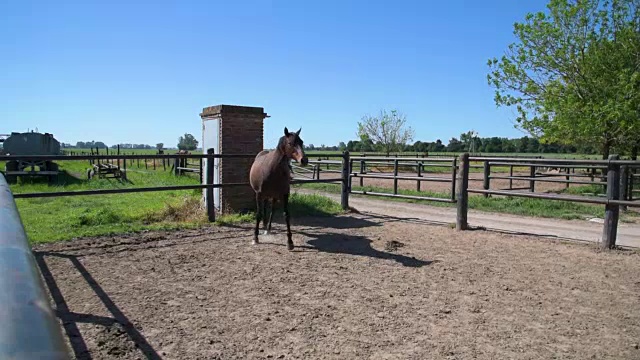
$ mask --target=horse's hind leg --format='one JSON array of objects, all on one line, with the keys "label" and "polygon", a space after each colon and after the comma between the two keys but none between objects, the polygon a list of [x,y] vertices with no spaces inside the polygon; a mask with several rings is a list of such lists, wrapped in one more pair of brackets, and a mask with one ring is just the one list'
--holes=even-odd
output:
[{"label": "horse's hind leg", "polygon": [[259,226],[261,218],[262,213],[261,209],[262,201],[262,197],[260,193],[256,193],[256,220],[254,232],[253,243],[254,245],[259,243],[258,235],[259,233]]},{"label": "horse's hind leg", "polygon": [[268,226],[266,231],[269,233],[271,232],[272,222],[273,217],[275,208],[274,206],[275,202],[272,198],[270,201],[271,206],[270,209],[271,209],[268,222]]},{"label": "horse's hind leg", "polygon": [[283,197],[283,202],[284,212],[287,230],[287,246],[288,250],[293,250],[294,248],[292,238],[292,234],[290,228],[290,216],[288,203],[289,199],[289,194],[285,194]]},{"label": "horse's hind leg", "polygon": [[[268,235],[269,234],[268,223],[269,218],[267,216],[267,205],[268,205],[270,201],[268,199],[264,199],[263,202],[263,219],[262,217],[263,224],[263,228],[264,232],[263,233],[264,235]],[[271,206],[270,210],[272,214],[273,211],[273,208]]]}]

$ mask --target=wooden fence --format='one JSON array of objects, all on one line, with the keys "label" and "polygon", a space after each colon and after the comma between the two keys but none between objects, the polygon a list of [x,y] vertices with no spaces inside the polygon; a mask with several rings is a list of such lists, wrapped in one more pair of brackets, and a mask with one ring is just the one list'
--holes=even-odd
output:
[{"label": "wooden fence", "polygon": [[[633,195],[638,193],[637,184],[640,180],[640,161],[621,160],[615,155],[608,160],[549,159],[537,158],[470,157],[467,152],[458,157],[431,158],[351,156],[346,151],[344,154],[324,156],[310,155],[311,170],[293,166],[301,176],[313,179],[321,179],[321,173],[341,173],[347,188],[342,190],[342,204],[348,204],[348,194],[353,194],[455,203],[458,209],[456,224],[457,230],[466,230],[468,226],[467,218],[469,194],[479,194],[486,197],[491,196],[522,197],[605,205],[605,225],[603,231],[602,248],[614,248],[615,244],[620,210],[624,210],[628,207],[640,207],[640,197]],[[542,193],[536,191],[536,184],[543,182],[580,185],[589,185],[602,186],[607,194],[601,197],[596,194],[592,196]],[[421,183],[426,182],[449,183],[450,197],[440,197],[400,194],[398,186],[398,181],[416,181],[416,191],[421,192]],[[392,180],[391,193],[353,189],[353,179],[357,179],[361,188],[364,184],[362,180],[367,178]],[[510,180],[507,188],[491,189],[491,179]],[[482,172],[482,178],[470,178],[471,168]],[[508,169],[509,175],[502,175],[492,172],[498,167]],[[526,187],[513,187],[513,181],[529,182]],[[557,169],[557,173],[539,173],[538,169]],[[470,182],[482,182],[482,188],[469,187]],[[524,170],[528,175],[514,175],[514,169]],[[410,176],[399,174],[400,170],[415,172]],[[443,174],[442,168],[449,170],[449,175]],[[377,166],[380,170],[372,172],[372,166]],[[434,176],[432,172],[438,172],[444,176]],[[329,160],[341,156],[343,160]],[[348,169],[344,169],[345,162],[348,162]]]}]

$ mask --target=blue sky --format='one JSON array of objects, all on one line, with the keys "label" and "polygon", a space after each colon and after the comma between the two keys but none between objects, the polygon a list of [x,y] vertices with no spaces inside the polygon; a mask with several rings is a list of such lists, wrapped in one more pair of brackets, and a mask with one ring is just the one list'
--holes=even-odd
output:
[{"label": "blue sky", "polygon": [[382,108],[402,111],[417,134],[414,140],[445,142],[472,128],[482,136],[520,137],[524,134],[513,127],[513,110],[495,108],[492,89],[487,85],[487,58],[501,55],[513,40],[513,23],[522,20],[527,12],[544,11],[546,1],[493,0],[489,1],[331,1],[50,1],[2,0],[0,7],[0,133],[38,128],[65,142],[90,141],[176,145],[178,137],[186,132],[201,137],[201,122],[198,115],[203,107],[220,104],[262,106],[271,117],[265,120],[265,147],[273,146],[286,126],[296,130],[301,127],[305,144],[330,145],[356,138],[357,121],[365,114],[376,114]]}]

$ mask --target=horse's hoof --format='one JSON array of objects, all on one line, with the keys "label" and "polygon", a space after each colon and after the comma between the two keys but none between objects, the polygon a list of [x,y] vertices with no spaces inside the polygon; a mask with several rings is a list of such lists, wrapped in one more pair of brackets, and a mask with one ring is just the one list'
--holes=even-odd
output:
[{"label": "horse's hoof", "polygon": [[287,245],[287,249],[290,251],[294,249],[294,247],[293,243],[288,243]]},{"label": "horse's hoof", "polygon": [[259,240],[258,239],[254,239],[252,242],[253,245],[258,245],[259,244]]},{"label": "horse's hoof", "polygon": [[264,230],[263,233],[263,235],[269,235],[270,234],[268,230]]}]

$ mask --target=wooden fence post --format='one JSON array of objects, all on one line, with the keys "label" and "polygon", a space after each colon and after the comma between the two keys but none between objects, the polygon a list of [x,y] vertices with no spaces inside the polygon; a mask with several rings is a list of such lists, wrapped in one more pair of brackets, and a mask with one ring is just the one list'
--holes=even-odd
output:
[{"label": "wooden fence post", "polygon": [[467,219],[468,209],[468,192],[467,192],[469,177],[469,153],[463,153],[460,157],[460,168],[457,175],[456,190],[457,211],[456,224],[456,230],[460,231],[468,229],[468,223]]},{"label": "wooden fence post", "polygon": [[[360,160],[360,175],[361,175],[365,173],[365,162],[364,160]],[[364,178],[362,177],[360,177],[359,181],[360,187],[362,187],[364,186],[363,181],[364,183]]]},{"label": "wooden fence post", "polygon": [[509,190],[512,190],[513,188],[513,165],[510,165],[509,168]]},{"label": "wooden fence post", "polygon": [[394,161],[394,177],[393,190],[393,194],[397,194],[398,192],[398,178],[397,180],[398,173],[399,161],[397,157]]},{"label": "wooden fence post", "polygon": [[[214,188],[210,187],[206,187],[207,212],[209,222],[214,222],[215,220],[214,192]],[[206,180],[207,185],[213,184],[214,178],[214,156],[208,156],[206,163]],[[206,150],[208,155],[214,155],[214,148],[210,148]]]},{"label": "wooden fence post", "polygon": [[[607,204],[605,207],[605,213],[603,234],[601,247],[604,249],[611,249],[615,247],[617,234],[617,229],[620,209],[619,205]],[[610,162],[607,167],[607,200],[618,200],[620,195],[620,165],[614,164]],[[618,160],[618,155],[609,155],[609,161]]]},{"label": "wooden fence post", "polygon": [[123,159],[123,169],[122,176],[123,176],[125,181],[128,181],[127,174],[127,160],[125,159]]},{"label": "wooden fence post", "polygon": [[[417,175],[418,177],[422,177],[422,172],[423,162],[418,162],[417,169]],[[421,191],[421,185],[422,181],[418,180],[416,185],[418,193],[419,192]]]},{"label": "wooden fence post", "polygon": [[[622,166],[620,169],[620,194],[619,198],[622,200],[628,200],[628,187],[629,171],[629,167],[627,166]],[[628,207],[623,205],[619,207],[622,211],[626,211]]]},{"label": "wooden fence post", "polygon": [[637,170],[635,167],[631,172],[630,170],[629,178],[628,195],[628,199],[629,201],[633,201],[634,197],[633,198],[634,186],[634,182],[636,175]]},{"label": "wooden fence post", "polygon": [[[490,188],[490,165],[488,161],[484,161],[484,165],[483,170],[484,170],[483,177],[483,189],[485,190],[489,190]],[[490,195],[486,193],[482,195],[485,197],[486,198],[490,197],[488,196]]]},{"label": "wooden fence post", "polygon": [[349,207],[349,195],[350,191],[349,186],[349,167],[350,161],[349,150],[343,152],[342,173],[342,178],[341,201],[341,205],[343,210],[347,210]]},{"label": "wooden fence post", "polygon": [[535,180],[534,180],[536,173],[536,167],[532,165],[531,167],[530,165],[530,178],[533,178],[530,180],[530,192],[535,192]]},{"label": "wooden fence post", "polygon": [[452,179],[451,196],[451,200],[455,202],[456,197],[456,193],[455,195],[456,189],[457,167],[457,157],[454,156],[452,163]]}]

